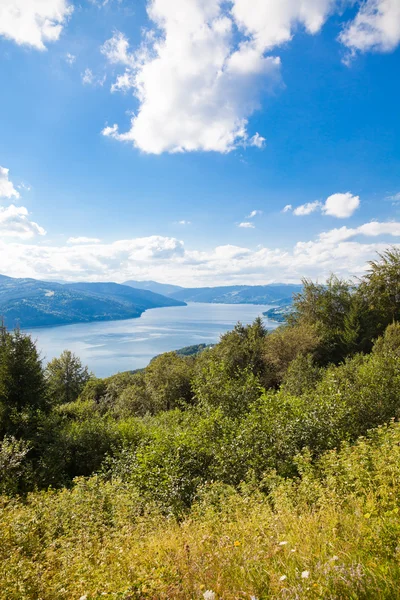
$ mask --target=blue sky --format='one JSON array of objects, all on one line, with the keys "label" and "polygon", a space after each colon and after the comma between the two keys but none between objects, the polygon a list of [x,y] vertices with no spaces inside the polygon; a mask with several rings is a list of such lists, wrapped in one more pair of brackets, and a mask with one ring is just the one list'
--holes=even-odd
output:
[{"label": "blue sky", "polygon": [[102,280],[151,279],[188,285],[297,281],[303,276],[324,279],[331,271],[346,276],[359,275],[376,252],[400,241],[400,0],[368,0],[362,3],[351,0],[232,0],[120,0],[72,2],[68,0],[1,0],[0,11],[0,273],[60,280]]}]

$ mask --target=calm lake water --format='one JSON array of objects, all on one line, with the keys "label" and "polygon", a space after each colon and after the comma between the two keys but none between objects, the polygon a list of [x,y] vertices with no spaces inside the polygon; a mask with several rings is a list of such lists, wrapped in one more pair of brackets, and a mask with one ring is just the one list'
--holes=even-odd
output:
[{"label": "calm lake water", "polygon": [[[105,377],[118,372],[145,367],[153,357],[161,353],[196,344],[217,342],[221,334],[232,329],[238,320],[247,325],[271,306],[190,303],[184,307],[159,308],[146,311],[140,318],[127,320],[70,325],[57,327],[32,329],[27,331],[37,341],[37,346],[46,362],[67,349],[77,354],[93,373],[100,377]],[[276,324],[265,322],[267,328],[275,328]]]}]

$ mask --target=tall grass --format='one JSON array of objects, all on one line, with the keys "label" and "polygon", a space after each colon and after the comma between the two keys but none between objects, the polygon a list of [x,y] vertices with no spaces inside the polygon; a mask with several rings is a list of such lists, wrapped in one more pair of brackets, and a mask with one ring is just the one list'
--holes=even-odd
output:
[{"label": "tall grass", "polygon": [[78,479],[71,490],[31,493],[25,501],[3,497],[0,508],[0,600],[98,600],[105,598],[175,599],[180,600],[210,598],[230,600],[246,598],[271,599],[400,599],[400,425],[392,424],[377,429],[354,445],[327,453],[313,466],[306,452],[296,460],[301,476],[298,480],[284,480],[270,473],[258,487],[248,484],[235,491],[231,486],[210,483],[201,487],[191,510],[182,521],[164,515],[145,501],[131,485],[117,480],[107,482],[98,477]]}]

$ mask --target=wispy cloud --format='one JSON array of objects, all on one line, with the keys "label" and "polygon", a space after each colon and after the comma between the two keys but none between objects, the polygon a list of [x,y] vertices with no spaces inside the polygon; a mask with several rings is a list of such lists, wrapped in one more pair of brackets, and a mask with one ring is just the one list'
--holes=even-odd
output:
[{"label": "wispy cloud", "polygon": [[262,214],[262,211],[260,210],[254,210],[250,212],[251,213],[244,218],[249,219],[250,219]]},{"label": "wispy cloud", "polygon": [[89,244],[97,244],[101,242],[102,241],[98,238],[94,238],[88,237],[81,236],[83,237],[72,237],[68,238],[67,243],[68,244],[74,245]]},{"label": "wispy cloud", "polygon": [[81,79],[83,84],[86,85],[99,86],[103,86],[106,80],[106,75],[99,76],[99,75],[94,74],[92,70],[90,68],[86,68],[84,72],[81,75]]},{"label": "wispy cloud", "polygon": [[322,204],[318,201],[313,201],[315,202],[310,202],[303,205],[297,207],[293,210],[293,214],[297,216],[305,216],[310,214],[322,208]]},{"label": "wispy cloud", "polygon": [[65,56],[65,60],[69,65],[73,65],[74,64],[76,60],[76,56],[70,53],[67,53]]},{"label": "wispy cloud", "polygon": [[240,228],[255,228],[255,227],[254,223],[250,222],[242,222],[238,224],[239,229]]},{"label": "wispy cloud", "polygon": [[392,195],[386,197],[386,200],[390,200],[391,201],[395,204],[400,202],[400,192],[399,192]]}]

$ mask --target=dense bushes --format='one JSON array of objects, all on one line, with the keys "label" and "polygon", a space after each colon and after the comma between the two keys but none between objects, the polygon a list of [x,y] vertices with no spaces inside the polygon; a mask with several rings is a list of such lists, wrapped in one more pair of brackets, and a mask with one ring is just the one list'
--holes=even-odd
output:
[{"label": "dense bushes", "polygon": [[296,598],[300,600],[351,598],[394,600],[399,597],[398,547],[400,535],[400,428],[393,424],[379,428],[353,446],[346,445],[339,451],[329,451],[314,465],[306,451],[295,459],[301,476],[290,480],[281,479],[271,472],[266,477],[267,496],[251,484],[235,488],[217,482],[201,486],[191,509],[182,522],[160,515],[157,508],[138,494],[134,484],[122,483],[118,478],[109,483],[98,478],[78,479],[72,489],[30,494],[24,503],[3,499],[0,509],[0,600],[42,600],[111,598],[153,600],[214,598],[218,600]]}]

